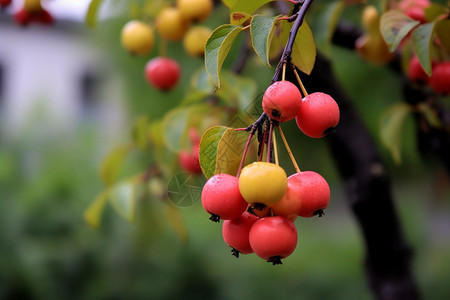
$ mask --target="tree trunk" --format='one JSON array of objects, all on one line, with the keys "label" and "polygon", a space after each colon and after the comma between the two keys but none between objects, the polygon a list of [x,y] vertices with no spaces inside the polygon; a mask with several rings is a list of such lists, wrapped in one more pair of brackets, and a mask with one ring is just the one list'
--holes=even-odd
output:
[{"label": "tree trunk", "polygon": [[412,251],[405,239],[393,201],[389,175],[386,167],[374,141],[355,109],[351,101],[335,78],[329,60],[319,55],[314,69],[311,75],[302,78],[309,92],[319,91],[330,94],[339,104],[341,115],[340,122],[335,132],[327,137],[332,154],[346,187],[349,203],[356,218],[360,225],[364,239],[366,251],[365,268],[369,284],[377,299],[384,300],[395,300],[420,299],[418,288],[411,271],[411,265]]}]

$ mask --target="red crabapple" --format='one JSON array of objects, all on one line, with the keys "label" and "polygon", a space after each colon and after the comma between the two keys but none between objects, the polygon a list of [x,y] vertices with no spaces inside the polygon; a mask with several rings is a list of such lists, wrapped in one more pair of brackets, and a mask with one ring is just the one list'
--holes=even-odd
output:
[{"label": "red crabapple", "polygon": [[30,13],[26,10],[23,8],[14,13],[14,19],[16,23],[22,26],[26,26],[27,25],[31,22],[32,18]]},{"label": "red crabapple", "polygon": [[0,0],[0,9],[2,9],[8,7],[12,2],[12,0]]},{"label": "red crabapple", "polygon": [[319,92],[310,94],[303,98],[298,115],[296,117],[297,124],[301,131],[308,136],[315,138],[319,138],[325,136],[328,132],[336,127],[339,121],[340,115],[339,108],[335,100],[330,95]]},{"label": "red crabapple", "polygon": [[296,196],[301,200],[300,209],[297,215],[304,217],[312,217],[316,215],[323,216],[323,210],[328,206],[330,198],[330,189],[328,184],[326,180],[319,174],[313,171],[304,171],[299,173],[294,174],[295,178]]},{"label": "red crabapple", "polygon": [[187,150],[183,150],[179,153],[178,157],[179,159],[179,163],[182,168],[189,173],[194,174],[201,174],[202,172],[199,161],[199,147],[198,145],[194,145],[192,149],[192,152],[188,152]]},{"label": "red crabapple", "polygon": [[429,78],[422,66],[419,59],[415,54],[411,59],[409,65],[408,72],[408,76],[412,82],[421,83],[427,83],[429,80]]},{"label": "red crabapple", "polygon": [[277,81],[268,87],[265,92],[263,96],[262,105],[264,112],[272,119],[277,121],[282,122],[288,121],[294,118],[297,114],[300,108],[302,101],[302,96],[299,90],[292,82],[288,81]]},{"label": "red crabapple", "polygon": [[420,23],[425,23],[426,21],[425,9],[431,4],[429,0],[402,0],[399,4],[398,8],[402,11],[408,16],[413,19],[422,22]]},{"label": "red crabapple", "polygon": [[283,198],[279,201],[271,206],[272,212],[277,216],[282,216],[294,221],[300,211],[301,207],[301,203],[302,179],[304,171],[299,173],[296,173],[288,177],[287,182],[287,189],[285,194]]},{"label": "red crabapple", "polygon": [[222,227],[222,233],[224,240],[229,246],[233,248],[232,252],[234,256],[239,257],[239,253],[246,254],[253,253],[249,240],[249,233],[253,225],[259,218],[253,214],[249,212],[245,211],[241,216],[235,219],[231,220],[224,220]]},{"label": "red crabapple", "polygon": [[250,231],[249,239],[252,250],[260,257],[274,264],[281,264],[281,260],[292,254],[296,247],[298,238],[297,230],[293,222],[283,217],[277,216],[272,217],[267,217],[257,220],[253,225]]},{"label": "red crabapple", "polygon": [[148,82],[156,88],[160,90],[166,91],[171,89],[178,83],[180,76],[181,71],[178,62],[172,59],[163,57],[156,57],[148,61],[145,67],[145,76]]},{"label": "red crabapple", "polygon": [[207,212],[211,214],[211,220],[217,222],[221,219],[226,220],[236,219],[245,211],[248,205],[241,195],[239,188],[238,178],[228,174],[222,173],[213,176],[206,182],[202,190],[201,199],[203,207]]},{"label": "red crabapple", "polygon": [[53,17],[41,4],[41,0],[25,0],[22,8],[14,13],[14,19],[16,23],[20,25],[25,26],[32,22],[39,23],[46,25],[50,25],[53,21]]},{"label": "red crabapple", "polygon": [[436,93],[445,94],[450,94],[450,62],[443,62],[441,63],[436,63],[432,70],[432,74],[430,78],[429,83],[431,87]]}]

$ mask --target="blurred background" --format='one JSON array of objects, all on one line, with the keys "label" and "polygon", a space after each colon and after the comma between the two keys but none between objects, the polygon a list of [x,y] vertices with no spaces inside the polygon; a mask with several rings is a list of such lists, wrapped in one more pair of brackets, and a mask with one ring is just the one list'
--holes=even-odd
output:
[{"label": "blurred background", "polygon": [[[374,299],[366,284],[363,267],[364,251],[361,234],[347,204],[345,193],[324,140],[312,140],[298,134],[295,124],[286,124],[286,133],[302,169],[316,170],[328,180],[333,195],[324,218],[303,219],[298,221],[299,241],[296,251],[279,266],[273,266],[253,255],[233,257],[228,246],[223,242],[220,225],[212,223],[198,202],[191,206],[179,208],[187,234],[187,240],[183,240],[165,224],[164,216],[154,215],[130,223],[118,215],[110,205],[106,207],[100,227],[92,230],[83,219],[83,212],[104,188],[99,173],[101,162],[109,150],[128,139],[133,120],[145,114],[150,120],[157,119],[179,103],[193,73],[203,66],[203,60],[189,58],[180,45],[171,44],[167,51],[182,65],[182,79],[176,89],[168,93],[158,92],[147,84],[143,75],[143,66],[149,58],[157,55],[157,48],[147,57],[132,57],[120,46],[120,31],[129,18],[124,1],[104,1],[99,14],[99,25],[89,29],[84,22],[89,1],[52,0],[44,3],[56,21],[50,26],[34,24],[22,28],[14,22],[12,13],[20,7],[20,1],[13,1],[14,5],[0,12],[0,299],[329,299]],[[390,169],[395,200],[405,233],[414,250],[414,271],[425,299],[450,299],[450,197],[449,180],[441,165],[432,161],[422,161],[415,148],[414,124],[412,119],[406,123],[402,145],[402,165],[394,165],[388,153],[380,146]],[[379,117],[388,105],[402,99],[398,78],[388,70],[365,63],[352,52],[335,47],[331,56],[337,76],[350,95],[375,139],[379,142],[378,129]],[[251,58],[242,75],[255,79],[260,93],[266,89],[274,70],[262,65],[257,58]],[[212,29],[228,21],[227,10],[220,7],[207,22]],[[230,66],[239,54],[234,46],[224,67]],[[146,167],[135,162],[131,170],[141,171]],[[358,11],[348,11],[349,20]]]}]

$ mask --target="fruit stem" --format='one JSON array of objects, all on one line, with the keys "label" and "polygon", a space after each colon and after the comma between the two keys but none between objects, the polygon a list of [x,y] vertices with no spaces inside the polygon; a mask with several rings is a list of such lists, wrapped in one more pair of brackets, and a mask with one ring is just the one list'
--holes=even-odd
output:
[{"label": "fruit stem", "polygon": [[280,133],[280,135],[286,148],[286,149],[291,160],[297,173],[300,173],[301,171],[295,159],[289,146],[281,128],[282,127],[278,125],[277,127]]},{"label": "fruit stem", "polygon": [[253,129],[250,133],[243,152],[239,167],[237,172],[236,177],[239,177],[245,160],[246,155],[248,151],[249,146],[252,138],[254,134],[254,133]]},{"label": "fruit stem", "polygon": [[267,132],[268,131],[264,130],[262,140],[260,143],[259,151],[258,156],[258,161],[262,161],[263,151],[264,153],[264,147],[266,143],[266,140]]},{"label": "fruit stem", "polygon": [[160,56],[165,57],[167,57],[167,40],[163,38],[162,37],[159,49],[159,52]]},{"label": "fruit stem", "polygon": [[286,67],[286,63],[283,63],[282,76],[282,81],[285,81]]},{"label": "fruit stem", "polygon": [[304,86],[296,69],[294,65],[293,67],[293,70],[297,80],[299,84],[301,89],[304,96],[304,97],[308,96],[308,94]]},{"label": "fruit stem", "polygon": [[279,165],[278,151],[277,148],[276,135],[274,131],[272,133],[273,147],[274,151],[275,163],[277,165]]},{"label": "fruit stem", "polygon": [[270,122],[268,134],[267,151],[266,161],[268,162],[272,162],[272,155],[273,145],[272,141],[273,129],[273,122],[271,119]]}]

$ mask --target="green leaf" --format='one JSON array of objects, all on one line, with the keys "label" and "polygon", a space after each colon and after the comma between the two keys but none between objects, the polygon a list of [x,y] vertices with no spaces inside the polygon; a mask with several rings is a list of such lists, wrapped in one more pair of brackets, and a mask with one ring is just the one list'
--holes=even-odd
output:
[{"label": "green leaf", "polygon": [[103,0],[92,0],[89,5],[87,13],[85,20],[86,25],[91,28],[94,28],[97,24],[97,16],[99,8]]},{"label": "green leaf", "polygon": [[420,111],[421,112],[427,121],[430,125],[431,126],[437,128],[442,128],[443,125],[435,109],[432,108],[428,103],[422,102],[418,105],[419,112]]},{"label": "green leaf", "polygon": [[449,9],[449,8],[437,3],[432,3],[426,8],[425,9],[425,16],[426,20],[431,21],[432,21],[441,16],[445,16],[446,15],[450,12]]},{"label": "green leaf", "polygon": [[203,134],[199,151],[200,163],[203,172],[206,178],[209,178],[218,173],[225,173],[235,175],[237,172],[240,162],[249,134],[244,131],[237,131],[233,128],[221,126],[214,126],[209,129]]},{"label": "green leaf", "polygon": [[94,228],[98,228],[100,224],[102,215],[108,198],[108,190],[104,190],[101,194],[97,196],[94,200],[87,208],[84,212],[83,216],[85,221],[90,227]]},{"label": "green leaf", "polygon": [[195,127],[195,123],[200,122],[210,110],[209,106],[203,103],[189,106],[178,107],[167,113],[163,120],[163,125],[162,127],[165,144],[172,152],[177,152],[187,148],[189,141],[187,133],[190,127]]},{"label": "green leaf", "polygon": [[252,16],[243,12],[234,12],[230,14],[230,24],[240,26],[242,25],[252,18]]},{"label": "green leaf", "polygon": [[214,84],[211,79],[208,73],[204,67],[201,68],[192,75],[190,82],[190,88],[196,91],[201,91],[206,93],[211,94],[214,92]]},{"label": "green leaf", "polygon": [[407,36],[409,32],[417,26],[420,22],[412,19],[399,10],[390,10],[387,12],[382,14],[380,22],[380,27],[381,33],[389,48],[391,52],[395,51],[402,40]]},{"label": "green leaf", "polygon": [[413,45],[416,53],[423,68],[428,75],[431,76],[432,69],[431,60],[431,53],[432,39],[435,26],[436,22],[428,23],[419,26],[413,31],[412,35]]},{"label": "green leaf", "polygon": [[116,182],[121,168],[126,157],[133,148],[129,145],[123,145],[117,147],[110,151],[110,152],[104,159],[101,165],[100,170],[100,177],[105,185],[110,186]]},{"label": "green leaf", "polygon": [[186,93],[181,103],[182,106],[187,106],[193,104],[195,104],[204,103],[206,98],[208,98],[211,94],[212,93],[207,93],[203,91],[198,90],[194,90]]},{"label": "green leaf", "polygon": [[388,0],[366,0],[367,5],[372,5],[376,7],[378,11],[382,11],[381,12],[385,11],[388,7]]},{"label": "green leaf", "polygon": [[263,62],[270,67],[269,56],[270,47],[273,35],[277,27],[277,19],[281,16],[270,17],[259,15],[254,15],[252,19],[250,29],[252,44],[253,49]]},{"label": "green leaf", "polygon": [[390,151],[393,158],[394,162],[398,164],[401,163],[401,145],[402,129],[406,118],[413,110],[411,106],[405,103],[399,103],[393,105],[386,110],[381,117],[380,122],[380,138],[383,145]]},{"label": "green leaf", "polygon": [[109,194],[109,199],[112,205],[116,212],[128,221],[133,222],[135,217],[137,197],[137,184],[131,181],[126,181],[128,182],[123,182],[111,188]]},{"label": "green leaf", "polygon": [[221,138],[225,132],[229,128],[224,126],[215,126],[208,129],[203,135],[201,139],[199,150],[199,160],[201,168],[203,173],[207,179],[215,175],[217,155],[217,149]]},{"label": "green leaf", "polygon": [[331,50],[332,44],[332,38],[337,26],[339,20],[344,10],[345,6],[345,1],[340,0],[338,1],[334,1],[324,6],[324,9],[316,13],[314,20],[314,37],[317,43],[318,48],[320,48],[324,53],[329,54]]},{"label": "green leaf", "polygon": [[225,5],[229,8],[230,8],[236,4],[237,1],[238,3],[238,0],[222,0],[222,1],[224,4]]},{"label": "green leaf", "polygon": [[228,128],[224,133],[221,138],[218,145],[217,150],[216,166],[215,170],[215,174],[224,173],[232,175],[236,175],[245,147],[247,141],[249,136],[249,133],[245,131],[237,131],[233,128]]},{"label": "green leaf", "polygon": [[238,34],[242,31],[243,27],[229,24],[225,24],[215,29],[209,38],[205,46],[205,67],[213,82],[217,89],[221,88],[220,87],[220,71],[224,61],[234,41]]},{"label": "green leaf", "polygon": [[450,53],[450,19],[444,19],[439,21],[438,21],[436,25],[436,34],[438,37],[441,43],[447,52]]},{"label": "green leaf", "polygon": [[292,54],[292,62],[304,73],[308,75],[310,74],[314,66],[316,57],[316,48],[313,36],[310,28],[308,24],[304,21],[299,30],[293,45]]},{"label": "green leaf", "polygon": [[267,3],[268,3],[275,0],[239,0],[233,2],[235,3],[231,3],[234,1],[226,1],[230,3],[229,7],[232,12],[243,12],[252,15],[258,9]]},{"label": "green leaf", "polygon": [[226,96],[230,97],[234,100],[234,104],[236,104],[240,111],[245,113],[250,114],[254,113],[254,106],[256,101],[257,93],[257,85],[254,79],[241,76],[231,72],[227,71],[223,73],[223,86],[217,93],[218,97]]},{"label": "green leaf", "polygon": [[270,47],[269,54],[269,59],[273,60],[274,59],[278,58],[281,54],[287,42],[289,37],[289,33],[292,26],[292,23],[287,22],[283,21],[279,21],[281,22],[277,22],[277,25],[273,35],[272,40]]},{"label": "green leaf", "polygon": [[134,143],[138,148],[142,150],[146,150],[148,146],[149,142],[149,127],[148,120],[147,116],[139,116],[134,122],[132,129],[132,138]]},{"label": "green leaf", "polygon": [[164,123],[163,125],[163,120],[156,120],[158,121],[153,121],[149,126],[149,137],[152,143],[157,147],[165,147],[165,143],[163,135],[163,129]]}]

